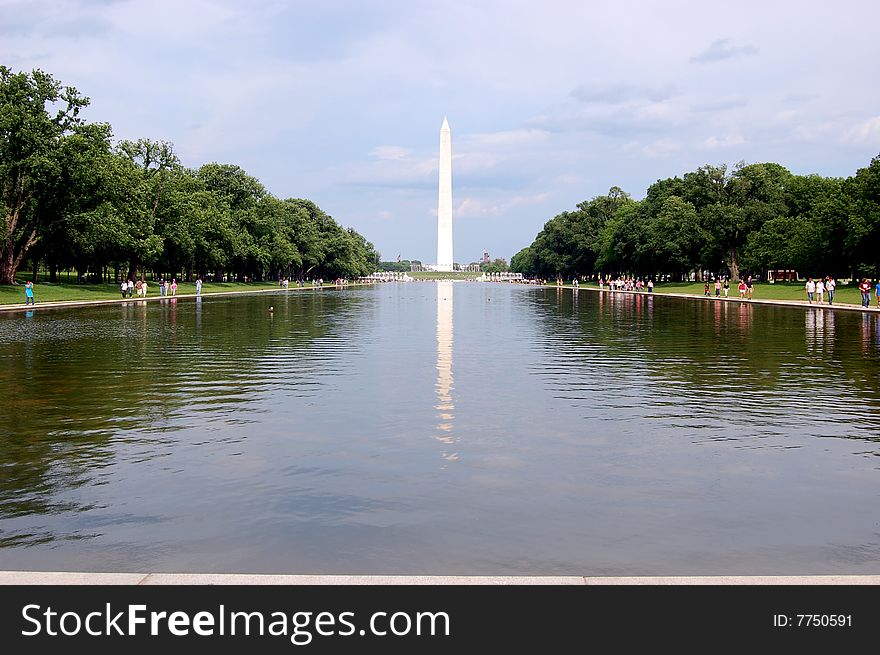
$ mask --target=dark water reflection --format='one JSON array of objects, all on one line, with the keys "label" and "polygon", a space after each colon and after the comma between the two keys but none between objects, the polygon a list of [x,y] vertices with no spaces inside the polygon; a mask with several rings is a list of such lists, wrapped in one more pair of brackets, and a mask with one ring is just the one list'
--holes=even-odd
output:
[{"label": "dark water reflection", "polygon": [[0,381],[8,392],[0,407],[0,568],[65,570],[488,574],[880,573],[878,361],[880,326],[875,315],[626,295],[616,296],[487,284],[413,283],[358,290],[277,294],[0,315]]}]

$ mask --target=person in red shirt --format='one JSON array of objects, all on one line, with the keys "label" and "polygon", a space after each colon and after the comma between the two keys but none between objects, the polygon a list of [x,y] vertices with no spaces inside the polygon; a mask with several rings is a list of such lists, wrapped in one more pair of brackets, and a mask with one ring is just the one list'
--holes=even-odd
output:
[{"label": "person in red shirt", "polygon": [[746,285],[744,281],[740,280],[738,287],[739,292],[741,300],[742,298],[743,300],[745,295],[746,289]]},{"label": "person in red shirt", "polygon": [[870,290],[871,286],[868,280],[863,278],[861,282],[858,287],[861,293],[862,297],[862,305],[867,308],[870,302]]}]

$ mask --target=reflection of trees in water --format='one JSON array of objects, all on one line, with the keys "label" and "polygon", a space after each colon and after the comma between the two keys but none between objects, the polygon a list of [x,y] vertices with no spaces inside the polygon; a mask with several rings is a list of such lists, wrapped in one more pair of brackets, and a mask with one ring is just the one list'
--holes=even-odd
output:
[{"label": "reflection of trees in water", "polygon": [[[0,404],[0,520],[20,517],[90,510],[94,507],[74,497],[76,488],[97,484],[119,455],[115,443],[120,438],[142,457],[153,458],[174,447],[180,417],[197,408],[223,408],[226,418],[248,406],[268,383],[278,388],[280,372],[263,377],[276,358],[292,369],[289,384],[310,387],[315,394],[321,382],[314,379],[320,368],[312,359],[316,343],[337,341],[356,322],[363,298],[355,294],[300,292],[199,301],[132,302],[103,308],[35,312],[33,316],[0,316],[0,379],[6,388],[18,390]],[[13,532],[0,527],[0,547],[44,542],[72,536],[25,530]]]},{"label": "reflection of trees in water", "polygon": [[592,365],[617,362],[630,373],[637,372],[645,378],[639,384],[647,386],[656,382],[681,384],[680,394],[698,395],[708,388],[729,394],[732,402],[736,393],[758,395],[768,391],[817,394],[828,384],[853,386],[872,404],[879,381],[877,360],[880,349],[880,316],[814,308],[798,309],[707,299],[699,301],[671,299],[646,294],[581,292],[575,302],[570,291],[562,294],[546,291],[533,294],[533,305],[544,322],[543,331],[552,335],[554,344],[564,342],[579,354],[572,357],[572,365],[582,364],[587,371]]}]

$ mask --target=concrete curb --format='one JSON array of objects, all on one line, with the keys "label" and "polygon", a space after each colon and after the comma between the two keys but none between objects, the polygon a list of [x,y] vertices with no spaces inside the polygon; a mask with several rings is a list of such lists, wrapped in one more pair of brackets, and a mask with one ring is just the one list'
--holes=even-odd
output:
[{"label": "concrete curb", "polygon": [[630,577],[554,576],[483,576],[309,575],[239,574],[47,572],[28,571],[0,571],[0,585],[255,585],[316,585],[329,586],[362,585],[588,585],[596,586],[613,585],[643,586],[648,585],[880,585],[880,575],[814,575],[792,576],[650,576]]}]

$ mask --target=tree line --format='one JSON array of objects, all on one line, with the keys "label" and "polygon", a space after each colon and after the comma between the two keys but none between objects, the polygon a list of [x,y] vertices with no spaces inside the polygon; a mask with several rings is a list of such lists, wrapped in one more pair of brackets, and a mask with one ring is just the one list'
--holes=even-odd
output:
[{"label": "tree line", "polygon": [[685,279],[692,274],[728,275],[735,280],[747,274],[765,277],[767,270],[794,270],[803,275],[833,275],[837,277],[878,276],[880,269],[880,155],[849,178],[830,178],[817,175],[795,175],[777,163],[706,165],[684,175],[660,180],[649,187],[643,200],[636,200],[616,186],[609,193],[578,204],[576,210],[563,212],[548,221],[532,243],[512,257],[511,270],[535,277],[569,277],[602,273]]},{"label": "tree line", "polygon": [[280,277],[355,277],[373,272],[380,259],[373,245],[353,229],[345,229],[308,199],[278,199],[237,165],[210,163],[193,170],[180,163],[171,143],[146,139],[114,142],[110,124],[87,122],[79,114],[90,102],[73,87],[65,86],[44,71],[17,72],[0,65],[0,211],[4,219],[0,234],[0,284],[14,284],[17,270],[27,267],[48,269],[50,281],[56,281],[59,271],[74,269],[80,282],[140,276],[146,271],[185,278],[210,275],[217,279],[276,279]]}]

